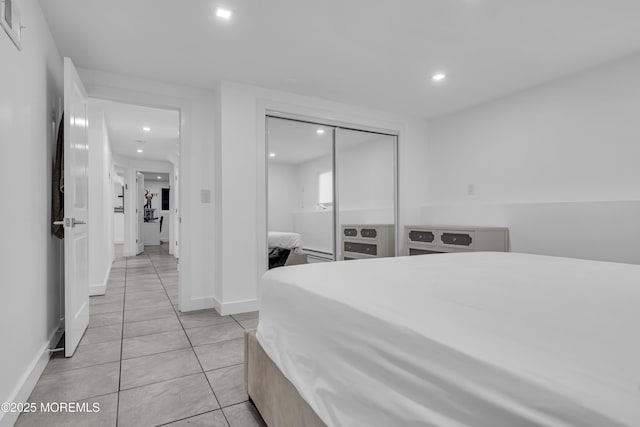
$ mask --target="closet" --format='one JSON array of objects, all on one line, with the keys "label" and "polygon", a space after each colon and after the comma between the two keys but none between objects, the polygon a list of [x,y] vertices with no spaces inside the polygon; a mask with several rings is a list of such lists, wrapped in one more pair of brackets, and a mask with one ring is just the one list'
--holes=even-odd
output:
[{"label": "closet", "polygon": [[[397,135],[318,121],[268,116],[266,124],[267,136],[267,210],[268,248],[271,260],[270,266],[284,265],[286,257],[275,259],[273,255],[292,254],[297,262],[316,262],[395,255],[397,246]],[[345,230],[359,230],[356,235],[344,235]]]}]

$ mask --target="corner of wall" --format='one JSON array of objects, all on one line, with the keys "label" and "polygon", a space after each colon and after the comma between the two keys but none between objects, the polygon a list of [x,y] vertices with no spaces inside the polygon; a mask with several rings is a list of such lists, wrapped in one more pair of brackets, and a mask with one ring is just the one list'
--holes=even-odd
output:
[{"label": "corner of wall", "polygon": [[110,262],[104,278],[102,283],[96,284],[90,284],[89,291],[89,296],[96,296],[105,295],[110,274],[111,273],[112,263]]}]

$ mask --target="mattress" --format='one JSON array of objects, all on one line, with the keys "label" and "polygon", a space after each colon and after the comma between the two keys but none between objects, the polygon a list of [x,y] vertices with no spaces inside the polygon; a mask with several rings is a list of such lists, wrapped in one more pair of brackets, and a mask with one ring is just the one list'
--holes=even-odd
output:
[{"label": "mattress", "polygon": [[640,266],[521,254],[488,252],[429,255],[304,265],[269,271],[261,280],[261,304],[257,338],[269,356],[319,416],[328,426],[598,426],[640,426]]},{"label": "mattress", "polygon": [[286,249],[290,249],[298,251],[302,248],[301,235],[297,233],[289,232],[284,232],[268,231],[268,248],[274,248],[278,247]]}]

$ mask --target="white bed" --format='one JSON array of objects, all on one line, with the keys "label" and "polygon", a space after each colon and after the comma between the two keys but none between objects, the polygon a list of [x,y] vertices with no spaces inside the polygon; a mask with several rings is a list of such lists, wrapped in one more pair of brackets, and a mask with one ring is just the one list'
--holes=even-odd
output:
[{"label": "white bed", "polygon": [[569,426],[640,426],[640,266],[510,253],[471,253],[431,255],[307,265],[269,271],[261,281],[262,296],[257,339],[266,353],[316,413],[329,426]]},{"label": "white bed", "polygon": [[278,247],[280,248],[289,249],[294,253],[299,253],[302,248],[301,234],[290,232],[286,232],[268,231],[268,248],[270,249]]}]

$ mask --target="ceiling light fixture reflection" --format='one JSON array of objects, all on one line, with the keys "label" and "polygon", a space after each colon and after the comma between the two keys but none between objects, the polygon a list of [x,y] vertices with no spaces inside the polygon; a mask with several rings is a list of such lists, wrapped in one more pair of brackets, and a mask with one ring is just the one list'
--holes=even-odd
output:
[{"label": "ceiling light fixture reflection", "polygon": [[162,179],[162,177],[160,176],[158,176],[157,179]]},{"label": "ceiling light fixture reflection", "polygon": [[439,82],[445,80],[447,76],[445,73],[443,73],[439,72],[441,73],[436,73],[431,76],[432,81]]},{"label": "ceiling light fixture reflection", "polygon": [[141,153],[144,151],[141,149],[137,149],[137,153]]},{"label": "ceiling light fixture reflection", "polygon": [[274,158],[272,157],[276,157],[276,154],[275,153],[271,153],[270,152],[269,157]]},{"label": "ceiling light fixture reflection", "polygon": [[323,129],[317,129],[316,133],[321,135],[325,133],[325,130]]},{"label": "ceiling light fixture reflection", "polygon": [[150,132],[151,130],[151,128],[147,126],[145,126],[144,128],[143,126],[143,131],[146,132]]},{"label": "ceiling light fixture reflection", "polygon": [[216,11],[216,16],[223,19],[228,20],[229,20],[232,14],[233,13],[229,10],[222,8],[217,8]]}]

